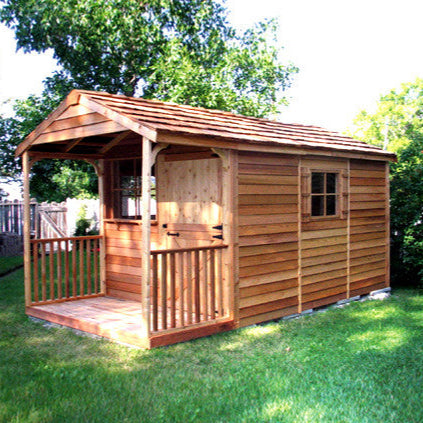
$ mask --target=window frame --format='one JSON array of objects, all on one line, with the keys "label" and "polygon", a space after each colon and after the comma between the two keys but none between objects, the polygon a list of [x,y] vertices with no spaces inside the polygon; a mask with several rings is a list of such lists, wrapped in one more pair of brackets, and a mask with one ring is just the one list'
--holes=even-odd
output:
[{"label": "window frame", "polygon": [[[340,192],[341,176],[340,178],[341,171],[338,169],[310,169],[309,193],[310,197],[309,200],[310,220],[322,220],[335,219],[340,217]],[[312,189],[313,173],[324,174],[323,193],[313,193]],[[324,202],[324,215],[313,215],[312,212],[313,209],[312,204],[314,196],[323,196]],[[335,193],[327,193],[327,174],[335,174]],[[335,213],[328,215],[327,212],[327,196],[331,196],[335,197]]]},{"label": "window frame", "polygon": [[[341,219],[342,220],[347,219],[349,215],[350,201],[350,191],[349,187],[350,183],[349,166],[336,167],[324,166],[320,166],[317,163],[310,166],[305,165],[300,165],[300,207],[301,221],[305,223],[312,221],[320,221]],[[327,216],[311,216],[311,195],[312,173],[335,173],[337,176],[337,186],[336,188],[337,206],[336,214]]]},{"label": "window frame", "polygon": [[[120,158],[112,161],[111,166],[111,189],[112,211],[114,219],[129,221],[142,221],[142,160],[139,156],[132,158]],[[123,216],[122,211],[122,203],[124,197],[133,199],[134,203],[135,213],[134,215]],[[124,174],[121,170],[122,162],[131,162],[132,172],[126,172],[129,174]],[[128,177],[133,179],[133,186],[129,188],[122,186],[122,177]],[[157,220],[157,216],[152,214],[150,218],[153,222]],[[153,175],[150,183],[156,180]],[[125,194],[128,190],[132,194]]]}]

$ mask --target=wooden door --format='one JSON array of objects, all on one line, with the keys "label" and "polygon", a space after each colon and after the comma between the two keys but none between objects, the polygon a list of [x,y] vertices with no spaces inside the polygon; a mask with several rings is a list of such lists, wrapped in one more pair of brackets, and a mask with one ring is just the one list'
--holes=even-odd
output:
[{"label": "wooden door", "polygon": [[166,161],[166,156],[160,156],[157,162],[157,184],[158,218],[159,222],[162,248],[182,248],[213,245],[222,241],[215,237],[220,235],[222,231],[218,228],[222,223],[222,166],[220,158],[208,158],[193,160],[178,160]]}]

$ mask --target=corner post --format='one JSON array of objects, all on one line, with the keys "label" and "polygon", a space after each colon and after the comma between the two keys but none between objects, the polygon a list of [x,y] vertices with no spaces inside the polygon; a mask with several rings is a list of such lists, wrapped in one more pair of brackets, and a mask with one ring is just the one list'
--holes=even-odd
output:
[{"label": "corner post", "polygon": [[99,160],[95,168],[98,178],[99,204],[100,202],[99,213],[100,226],[99,231],[102,237],[100,241],[100,287],[101,293],[106,294],[106,253],[105,249],[104,226],[105,209],[104,198],[104,160]]},{"label": "corner post", "polygon": [[143,136],[142,143],[142,261],[141,284],[142,319],[143,321],[143,334],[148,340],[150,333],[150,290],[151,268],[150,258],[151,248],[151,188],[152,142],[147,138]]},{"label": "corner post", "polygon": [[30,233],[30,185],[29,177],[30,167],[29,154],[26,150],[22,156],[23,178],[24,215],[24,226],[23,230],[24,240],[24,275],[25,297],[25,306],[27,307],[32,303],[31,284],[31,256]]}]

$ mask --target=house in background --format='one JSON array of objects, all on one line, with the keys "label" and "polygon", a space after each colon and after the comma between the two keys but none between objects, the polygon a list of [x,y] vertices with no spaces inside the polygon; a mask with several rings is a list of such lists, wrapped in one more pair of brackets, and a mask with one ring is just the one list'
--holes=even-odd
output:
[{"label": "house in background", "polygon": [[[26,314],[146,348],[174,343],[290,315],[389,286],[389,163],[395,156],[374,146],[316,127],[281,123],[218,111],[96,92],[74,90],[61,105],[18,146],[17,155],[23,158],[25,201],[29,202],[29,178],[31,163],[43,159],[68,159],[89,161],[98,173],[101,208],[101,230],[98,236],[31,240],[29,234],[29,208],[26,212],[25,288]],[[157,202],[157,212],[151,212],[152,192]]]}]

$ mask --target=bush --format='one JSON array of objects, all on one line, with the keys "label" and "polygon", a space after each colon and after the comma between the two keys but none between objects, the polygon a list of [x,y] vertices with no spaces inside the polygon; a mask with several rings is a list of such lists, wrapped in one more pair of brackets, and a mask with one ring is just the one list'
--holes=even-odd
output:
[{"label": "bush", "polygon": [[94,221],[87,218],[87,205],[82,205],[78,213],[78,218],[76,222],[76,227],[74,232],[74,236],[79,236],[98,235],[98,230],[94,226]]},{"label": "bush", "polygon": [[423,287],[423,167],[423,137],[418,133],[410,133],[411,143],[398,154],[398,162],[391,164],[391,269],[392,281],[394,285],[409,285]]}]

